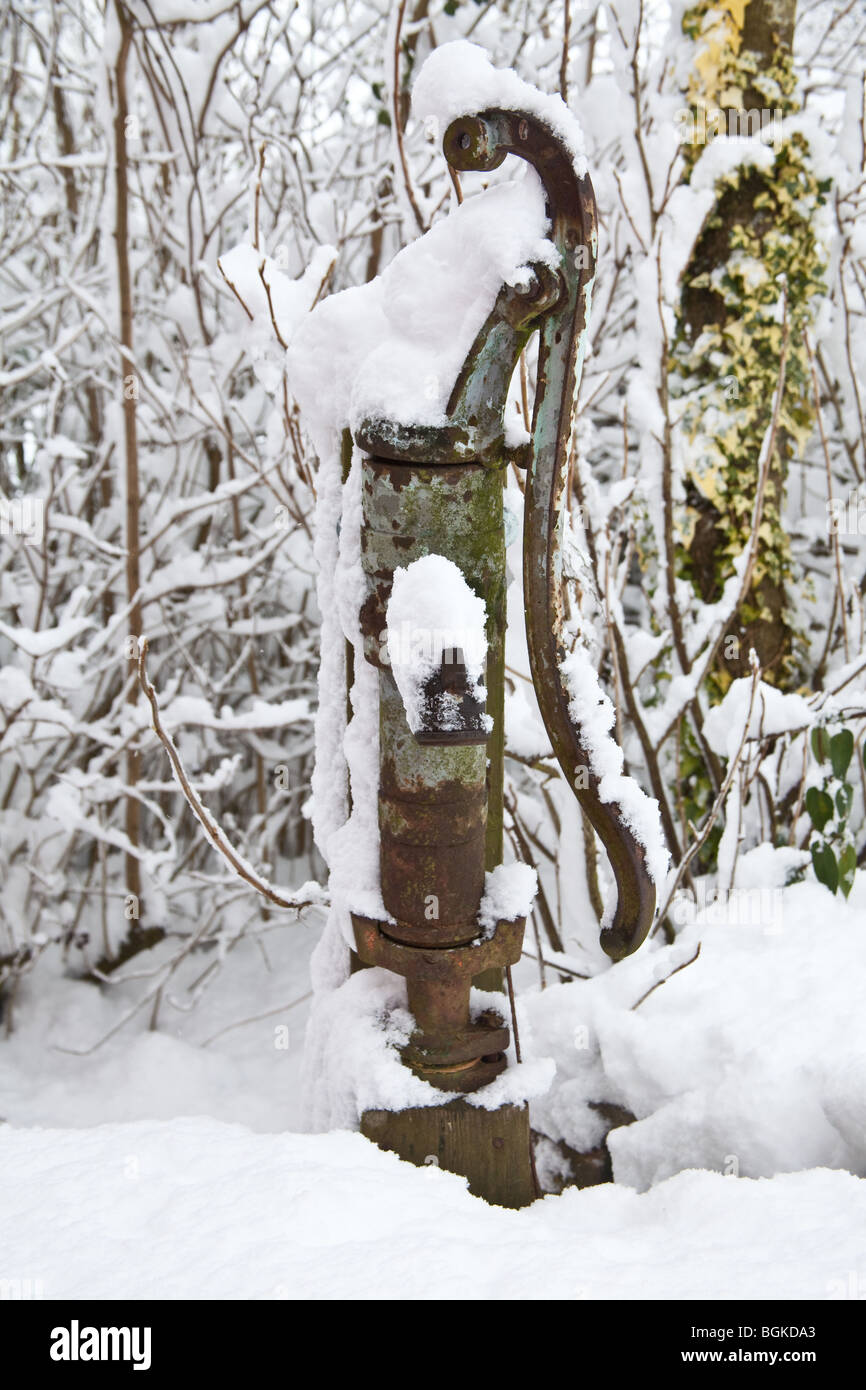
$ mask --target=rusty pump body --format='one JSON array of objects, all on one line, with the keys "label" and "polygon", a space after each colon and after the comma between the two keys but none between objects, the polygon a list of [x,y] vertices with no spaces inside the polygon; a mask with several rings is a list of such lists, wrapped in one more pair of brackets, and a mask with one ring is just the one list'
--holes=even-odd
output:
[{"label": "rusty pump body", "polygon": [[514,963],[520,956],[523,922],[502,923],[483,941],[477,918],[485,880],[488,797],[486,728],[479,722],[460,661],[444,667],[439,683],[450,683],[462,717],[443,729],[428,721],[418,735],[410,732],[402,699],[377,637],[383,629],[394,568],[446,549],[472,588],[487,597],[489,661],[500,660],[504,630],[505,566],[501,473],[478,464],[419,466],[370,457],[364,461],[362,554],[369,591],[362,617],[366,653],[379,667],[380,723],[379,829],[382,898],[394,924],[355,918],[356,948],[362,962],[386,967],[407,978],[409,1008],[418,1026],[403,1058],[420,1076],[447,1091],[475,1091],[504,1068],[509,1031],[494,1015],[470,1020],[469,1003],[472,980],[489,968]]},{"label": "rusty pump body", "polygon": [[[656,897],[643,852],[618,805],[602,801],[559,666],[564,655],[559,553],[568,485],[568,446],[596,256],[595,200],[588,176],[580,176],[563,141],[537,117],[513,111],[489,110],[451,122],[443,139],[445,158],[458,170],[493,170],[511,153],[531,162],[543,182],[558,265],[534,264],[528,284],[503,287],[453,386],[444,427],[409,426],[367,418],[354,435],[364,455],[362,557],[368,587],[362,617],[366,658],[379,669],[380,715],[379,827],[382,897],[391,922],[353,917],[357,954],[363,964],[382,966],[405,977],[416,1029],[402,1056],[407,1067],[443,1091],[443,1110],[455,1115],[455,1098],[482,1087],[505,1068],[509,1030],[495,1009],[472,1018],[469,988],[481,973],[515,963],[520,957],[525,920],[500,921],[483,933],[478,918],[486,872],[502,860],[503,658],[506,584],[503,497],[504,469],[511,460],[525,467],[524,578],[528,648],[538,702],[555,754],[610,857],[618,887],[617,915],[602,935],[603,948],[616,960],[640,946],[652,921]],[[381,643],[395,569],[431,553],[451,559],[486,606],[488,712],[494,724],[489,736],[457,653],[444,658],[421,731],[414,735]],[[520,354],[536,329],[541,337],[530,445],[511,452],[505,445],[504,412],[508,387]],[[526,1106],[503,1107],[517,1117],[524,1176],[496,1175],[495,1165],[515,1161],[494,1133],[494,1155],[470,1189],[511,1206],[531,1201]],[[381,1112],[371,1112],[362,1128],[378,1142],[420,1162],[426,1155],[391,1133]],[[459,717],[437,726],[435,695],[445,691]],[[435,1115],[427,1115],[420,1150],[430,1145]],[[444,1166],[466,1170],[444,1142]]]}]

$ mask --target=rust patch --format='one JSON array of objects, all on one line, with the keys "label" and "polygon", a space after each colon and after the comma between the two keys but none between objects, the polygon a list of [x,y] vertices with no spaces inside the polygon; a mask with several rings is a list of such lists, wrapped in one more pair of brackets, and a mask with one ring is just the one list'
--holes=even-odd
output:
[{"label": "rust patch", "polygon": [[358,955],[366,964],[383,966],[407,979],[408,1003],[417,1027],[403,1052],[403,1060],[414,1072],[444,1091],[471,1092],[488,1083],[505,1068],[509,1031],[495,1010],[487,1010],[473,1020],[469,1006],[472,979],[488,968],[513,964],[520,958],[526,919],[498,923],[490,938],[438,949],[420,948],[388,937],[379,923],[353,914],[352,919]]}]

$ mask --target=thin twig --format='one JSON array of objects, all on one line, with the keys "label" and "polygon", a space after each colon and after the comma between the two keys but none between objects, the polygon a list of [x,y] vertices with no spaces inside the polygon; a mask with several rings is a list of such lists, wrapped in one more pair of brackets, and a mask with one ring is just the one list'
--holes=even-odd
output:
[{"label": "thin twig", "polygon": [[212,818],[192,787],[175,744],[162,725],[156,692],[148,677],[146,666],[148,647],[147,638],[141,637],[138,670],[141,688],[151,706],[153,729],[168,754],[175,778],[190,808],[214,846],[230,865],[238,876],[277,906],[298,911],[306,907],[326,905],[328,893],[317,884],[309,883],[296,893],[288,897],[282,895],[243,861],[227,840],[222,830]]},{"label": "thin twig", "polygon": [[[509,998],[514,1040],[516,1061],[521,1064],[522,1058],[520,1045],[511,967],[506,965],[505,973]],[[536,1196],[539,1197],[543,1195],[537,1173],[532,1139],[530,1135],[529,1153],[530,1169]]]},{"label": "thin twig", "polygon": [[[808,356],[815,404],[816,418],[825,464],[828,502],[832,508],[833,501],[833,483],[832,468],[828,444],[823,422],[821,401],[814,355],[808,335],[805,335],[805,343]],[[834,556],[845,657],[847,663],[850,659],[850,654],[841,550],[838,523],[832,527]]]},{"label": "thin twig", "polygon": [[256,251],[260,250],[260,201],[262,189],[262,182],[266,153],[266,144],[262,141],[259,151],[257,178],[254,195],[254,213],[253,244]]},{"label": "thin twig", "polygon": [[549,960],[542,955],[533,955],[532,952],[524,948],[521,954],[526,958],[564,974],[568,975],[572,979],[576,979],[587,980],[591,977]]},{"label": "thin twig", "polygon": [[641,1006],[650,995],[658,988],[665,983],[677,973],[692,964],[698,959],[701,949],[701,943],[698,943],[697,947],[693,956],[688,960],[675,967],[668,975],[654,983],[631,1007],[631,1011],[634,1011]]},{"label": "thin twig", "polygon": [[511,966],[509,965],[505,970],[510,1006],[511,1015],[514,1039],[516,1062],[521,1063],[522,1059],[517,1021],[515,999],[513,986]]},{"label": "thin twig", "polygon": [[406,193],[419,230],[423,234],[426,230],[424,219],[417,202],[412,183],[405,151],[401,116],[400,39],[407,0],[400,0],[396,21],[393,58],[392,104],[392,117],[396,142]]},{"label": "thin twig", "polygon": [[704,845],[724,804],[741,760],[749,731],[754,704],[761,673],[761,666],[755,661],[753,668],[749,705],[738,749],[731,761],[726,778],[705,820],[703,827],[695,841],[691,845],[677,868],[674,880],[663,908],[659,913],[656,925],[653,930],[653,935],[665,919],[673,899],[692,860]]},{"label": "thin twig", "polygon": [[206,1047],[225,1034],[233,1030],[251,1023],[261,1021],[272,1016],[286,1012],[304,1002],[312,997],[312,992],[307,992],[302,996],[288,1003],[266,1011],[262,1013],[244,1018],[228,1024],[202,1042],[199,1046]]},{"label": "thin twig", "polygon": [[563,27],[563,32],[560,65],[560,94],[563,102],[568,103],[568,83],[567,78],[569,50],[571,17],[570,16],[570,0],[564,0]]}]

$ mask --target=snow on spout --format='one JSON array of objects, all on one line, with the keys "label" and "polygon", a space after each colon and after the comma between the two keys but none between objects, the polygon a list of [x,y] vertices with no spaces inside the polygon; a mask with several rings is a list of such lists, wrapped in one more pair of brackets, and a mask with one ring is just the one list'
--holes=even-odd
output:
[{"label": "snow on spout", "polygon": [[[455,563],[437,553],[414,560],[408,567],[395,569],[392,590],[387,609],[388,656],[396,684],[402,698],[409,726],[413,733],[419,733],[424,723],[425,688],[442,663],[443,655],[461,652],[469,687],[481,703],[487,698],[483,684],[487,645],[485,632],[486,608],[484,601],[473,592]],[[439,723],[448,728],[446,711]],[[490,730],[493,721],[485,715]]]}]

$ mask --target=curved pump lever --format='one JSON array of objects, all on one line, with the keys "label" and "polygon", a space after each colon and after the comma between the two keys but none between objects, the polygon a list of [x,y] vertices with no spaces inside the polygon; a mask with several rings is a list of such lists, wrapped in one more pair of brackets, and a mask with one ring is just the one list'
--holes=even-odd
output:
[{"label": "curved pump lever", "polygon": [[[601,945],[614,961],[636,950],[648,934],[655,908],[655,887],[647,868],[645,848],[636,837],[620,804],[600,798],[600,785],[579,725],[570,714],[571,696],[560,666],[564,658],[561,559],[569,479],[568,456],[574,400],[582,364],[597,249],[596,205],[589,176],[579,176],[564,142],[541,121],[519,112],[490,110],[451,122],[442,141],[447,160],[456,169],[491,171],[512,153],[532,163],[544,185],[552,227],[550,235],[560,257],[554,287],[544,275],[509,346],[520,351],[535,326],[539,328],[538,384],[534,406],[524,521],[524,582],[528,649],[538,704],[555,754],[608,855],[618,887],[618,904],[612,923],[601,932]],[[473,350],[450,402],[449,413],[476,390],[467,391],[478,372],[479,351]]]}]

